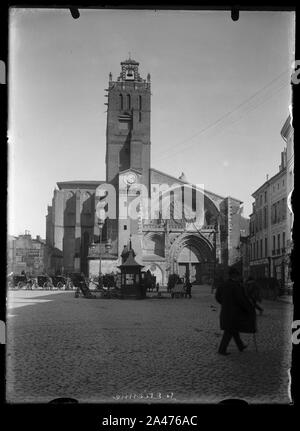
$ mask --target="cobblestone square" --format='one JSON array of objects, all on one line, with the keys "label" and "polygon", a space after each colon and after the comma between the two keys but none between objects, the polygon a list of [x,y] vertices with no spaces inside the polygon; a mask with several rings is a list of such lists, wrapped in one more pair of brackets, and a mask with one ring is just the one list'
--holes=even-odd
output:
[{"label": "cobblestone square", "polygon": [[163,402],[215,403],[227,398],[241,398],[251,403],[289,403],[288,389],[289,379],[288,372],[291,360],[290,332],[292,317],[292,304],[276,301],[263,301],[264,312],[262,316],[258,316],[257,353],[252,334],[242,334],[243,339],[249,347],[241,354],[232,341],[229,347],[230,355],[226,357],[218,356],[217,350],[221,334],[219,327],[219,307],[207,286],[193,287],[193,299],[171,299],[165,292],[162,299],[130,300],[74,298],[74,292],[42,291],[8,291],[7,400],[12,403],[33,402],[46,403],[57,397],[72,397],[81,402],[129,402],[129,394],[161,394]]}]

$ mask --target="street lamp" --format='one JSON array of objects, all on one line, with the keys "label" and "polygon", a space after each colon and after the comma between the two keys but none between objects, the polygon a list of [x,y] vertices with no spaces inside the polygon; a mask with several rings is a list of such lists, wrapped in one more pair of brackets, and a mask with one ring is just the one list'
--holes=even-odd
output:
[{"label": "street lamp", "polygon": [[101,263],[101,240],[102,232],[104,224],[104,220],[102,218],[98,218],[97,223],[98,223],[99,231],[99,282],[98,284],[101,289],[102,286],[102,280]]}]

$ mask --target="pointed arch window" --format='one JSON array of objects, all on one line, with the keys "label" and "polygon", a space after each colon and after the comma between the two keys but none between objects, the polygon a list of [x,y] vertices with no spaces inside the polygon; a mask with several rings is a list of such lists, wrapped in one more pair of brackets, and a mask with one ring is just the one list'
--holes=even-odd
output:
[{"label": "pointed arch window", "polygon": [[127,96],[127,109],[131,109],[131,97],[128,93]]},{"label": "pointed arch window", "polygon": [[92,195],[88,191],[84,193],[82,207],[82,213],[85,214],[89,214],[89,216],[92,212]]},{"label": "pointed arch window", "polygon": [[75,192],[70,191],[67,193],[66,208],[66,213],[69,214],[75,214],[76,210],[76,197],[74,193]]},{"label": "pointed arch window", "polygon": [[124,109],[123,96],[121,93],[119,97],[120,101],[120,109],[123,110]]}]

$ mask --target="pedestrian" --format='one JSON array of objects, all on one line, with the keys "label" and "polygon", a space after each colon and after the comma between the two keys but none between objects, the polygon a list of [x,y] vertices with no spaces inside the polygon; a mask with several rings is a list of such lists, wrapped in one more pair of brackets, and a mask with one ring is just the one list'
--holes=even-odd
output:
[{"label": "pedestrian", "polygon": [[185,286],[185,297],[186,299],[188,295],[190,299],[191,297],[192,299],[191,291],[192,285],[189,279],[187,277],[187,280]]},{"label": "pedestrian", "polygon": [[51,277],[49,275],[48,277],[48,286],[50,290],[53,290],[54,285],[53,287],[53,281]]},{"label": "pedestrian", "polygon": [[149,293],[151,291],[152,287],[152,278],[151,273],[148,269],[145,275],[145,283],[146,289]]},{"label": "pedestrian", "polygon": [[254,306],[251,303],[246,296],[242,285],[240,281],[240,276],[238,270],[234,268],[229,268],[229,279],[223,284],[218,287],[215,297],[217,301],[221,304],[220,323],[221,330],[223,330],[223,336],[218,351],[219,354],[224,355],[228,355],[227,348],[232,338],[233,338],[240,352],[242,352],[247,346],[241,339],[239,333],[256,333],[256,315]]},{"label": "pedestrian", "polygon": [[140,294],[141,298],[146,298],[147,294],[147,287],[145,281],[146,281],[145,278],[141,280],[140,285]]},{"label": "pedestrian", "polygon": [[279,295],[280,289],[280,284],[278,280],[276,278],[272,277],[269,280],[269,286],[272,300],[276,300]]},{"label": "pedestrian", "polygon": [[156,285],[156,283],[155,276],[151,275],[151,291],[152,293],[154,289]]},{"label": "pedestrian", "polygon": [[245,284],[245,292],[247,297],[253,305],[255,309],[259,311],[260,315],[264,312],[263,308],[257,303],[261,302],[261,298],[259,286],[254,280],[254,278],[250,276],[247,280]]},{"label": "pedestrian", "polygon": [[156,290],[157,294],[159,291],[159,287],[160,287],[158,282],[157,284],[156,282]]},{"label": "pedestrian", "polygon": [[80,287],[78,286],[75,291],[75,298],[79,298],[81,291]]}]

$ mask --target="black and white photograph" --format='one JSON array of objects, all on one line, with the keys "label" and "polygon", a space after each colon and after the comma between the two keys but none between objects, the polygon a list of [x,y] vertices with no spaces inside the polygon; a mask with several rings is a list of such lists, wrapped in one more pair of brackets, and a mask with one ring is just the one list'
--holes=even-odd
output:
[{"label": "black and white photograph", "polygon": [[236,20],[229,10],[74,9],[53,7],[12,7],[9,11],[7,264],[6,402],[11,404],[60,402],[86,404],[216,404],[235,398],[250,404],[291,404],[293,289],[291,262],[294,217],[291,204],[294,185],[294,143],[292,86],[295,63],[295,11],[240,11]]}]

